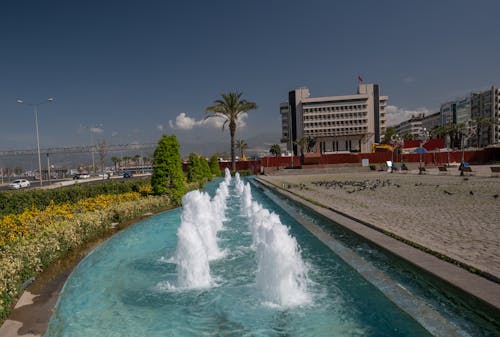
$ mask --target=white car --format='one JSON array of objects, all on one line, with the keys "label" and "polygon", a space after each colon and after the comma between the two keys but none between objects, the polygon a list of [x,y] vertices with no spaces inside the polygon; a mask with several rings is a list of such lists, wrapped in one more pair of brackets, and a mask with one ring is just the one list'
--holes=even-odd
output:
[{"label": "white car", "polygon": [[30,182],[28,180],[24,179],[18,179],[9,184],[9,186],[10,188],[15,189],[25,188],[30,186]]}]

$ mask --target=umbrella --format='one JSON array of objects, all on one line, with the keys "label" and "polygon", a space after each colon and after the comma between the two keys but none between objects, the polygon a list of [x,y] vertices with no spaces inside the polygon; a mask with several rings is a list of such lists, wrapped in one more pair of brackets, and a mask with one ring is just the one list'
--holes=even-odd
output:
[{"label": "umbrella", "polygon": [[418,154],[426,153],[427,151],[425,148],[421,147],[417,148],[414,150],[414,153],[420,153]]}]

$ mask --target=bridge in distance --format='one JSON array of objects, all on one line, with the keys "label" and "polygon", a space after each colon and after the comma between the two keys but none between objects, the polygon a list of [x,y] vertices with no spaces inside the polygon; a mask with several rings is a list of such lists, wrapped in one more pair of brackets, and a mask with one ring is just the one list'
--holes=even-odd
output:
[{"label": "bridge in distance", "polygon": [[[58,147],[42,148],[40,149],[40,153],[47,154],[60,154],[83,153],[99,153],[99,145],[87,146]],[[116,152],[131,151],[154,150],[158,144],[154,143],[148,143],[140,144],[134,143],[132,144],[106,144],[103,150],[107,153]],[[33,149],[4,150],[0,150],[0,157],[11,157],[31,155],[37,153],[37,148]]]}]

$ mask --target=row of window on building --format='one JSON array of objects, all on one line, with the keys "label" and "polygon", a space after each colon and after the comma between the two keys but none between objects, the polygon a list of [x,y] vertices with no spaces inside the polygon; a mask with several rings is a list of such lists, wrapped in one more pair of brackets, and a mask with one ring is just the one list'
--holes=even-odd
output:
[{"label": "row of window on building", "polygon": [[329,119],[333,119],[352,118],[368,116],[366,111],[364,112],[351,113],[331,114],[304,114],[304,120]]},{"label": "row of window on building", "polygon": [[331,126],[348,125],[352,125],[365,124],[369,121],[366,119],[359,119],[361,120],[355,119],[357,120],[340,120],[334,121],[316,122],[318,121],[312,122],[305,122],[304,125],[305,128],[318,127],[327,127]]},{"label": "row of window on building", "polygon": [[305,107],[304,110],[305,113],[310,112],[315,112],[336,111],[351,111],[364,110],[368,109],[366,104],[361,104],[359,105],[341,105],[337,106],[317,107],[313,108],[309,107]]},{"label": "row of window on building", "polygon": [[367,126],[361,126],[359,127],[350,127],[332,128],[310,129],[304,129],[304,134],[307,136],[332,136],[352,134],[356,134],[363,133],[367,132]]}]

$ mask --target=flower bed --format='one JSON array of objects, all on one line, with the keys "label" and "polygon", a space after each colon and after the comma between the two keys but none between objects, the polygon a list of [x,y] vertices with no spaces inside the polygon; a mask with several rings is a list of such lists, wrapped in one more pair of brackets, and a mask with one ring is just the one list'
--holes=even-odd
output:
[{"label": "flower bed", "polygon": [[33,207],[18,214],[9,214],[0,219],[0,321],[6,318],[10,310],[11,304],[19,294],[23,283],[43,270],[57,259],[63,256],[70,250],[74,249],[112,229],[113,223],[128,221],[141,216],[145,213],[167,208],[171,204],[167,196],[142,196],[138,191],[112,195],[101,195],[79,200],[73,203],[64,203],[56,204],[52,202],[43,211]]}]

